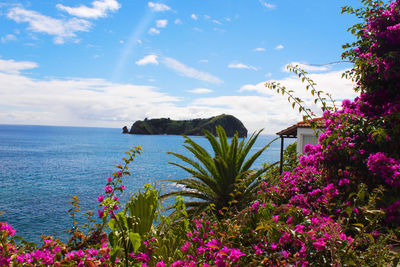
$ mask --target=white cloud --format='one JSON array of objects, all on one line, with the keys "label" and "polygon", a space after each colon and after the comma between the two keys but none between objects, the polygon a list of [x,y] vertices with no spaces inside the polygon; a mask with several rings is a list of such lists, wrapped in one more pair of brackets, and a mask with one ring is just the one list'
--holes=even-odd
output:
[{"label": "white cloud", "polygon": [[152,35],[156,35],[161,33],[160,32],[158,29],[152,27],[152,28],[149,29],[148,33]]},{"label": "white cloud", "polygon": [[174,24],[178,24],[176,25],[181,24],[182,24],[182,21],[179,19],[175,19]]},{"label": "white cloud", "polygon": [[164,65],[178,73],[179,75],[199,80],[204,81],[211,83],[220,84],[224,82],[217,77],[205,72],[202,72],[194,68],[186,66],[186,65],[172,58],[165,57],[162,62]]},{"label": "white cloud", "polygon": [[222,25],[223,24],[219,21],[215,19],[212,21],[214,24]]},{"label": "white cloud", "polygon": [[[323,73],[319,73],[309,74],[308,77],[310,78],[317,84],[316,89],[321,90],[326,93],[330,93],[334,99],[338,99],[340,100],[347,99],[351,99],[355,97],[355,93],[352,89],[355,85],[350,80],[342,79],[341,74],[346,70],[340,70],[338,71],[334,71]],[[301,99],[309,101],[313,100],[311,93],[305,89],[306,83],[302,83],[300,79],[296,75],[292,75],[288,77],[281,80],[272,80],[279,83],[284,86],[289,90],[293,90],[295,95]],[[240,88],[239,92],[253,91],[264,95],[272,96],[277,93],[270,89],[265,87],[265,82],[261,82],[257,84],[248,84],[244,85]]]},{"label": "white cloud", "polygon": [[[171,109],[178,114],[178,108],[173,104],[181,100],[181,98],[173,97],[159,91],[156,87],[128,84],[113,83],[103,79],[70,78],[66,79],[34,79],[17,73],[25,63],[10,60],[2,63],[9,65],[4,68],[8,70],[14,68],[18,71],[4,73],[0,71],[0,107],[3,107],[0,113],[0,123],[27,124],[66,125],[109,127],[121,127],[148,116],[148,111],[161,117],[163,110],[168,113]],[[174,117],[172,113],[167,116]]]},{"label": "white cloud", "polygon": [[188,92],[196,94],[205,94],[213,92],[213,90],[206,88],[195,88],[197,89],[188,90]]},{"label": "white cloud", "polygon": [[204,19],[208,20],[211,19],[211,16],[210,16],[206,14],[204,15]]},{"label": "white cloud", "polygon": [[54,39],[54,43],[59,44],[64,43],[66,39],[75,39],[76,35],[76,32],[85,31],[90,31],[91,23],[85,20],[81,19],[74,18],[67,20],[61,19],[57,19],[43,15],[35,11],[27,10],[19,7],[11,8],[7,14],[8,18],[13,20],[18,23],[25,22],[29,24],[28,30],[40,33],[44,33],[55,36]]},{"label": "white cloud", "polygon": [[289,65],[295,66],[297,65],[302,69],[307,72],[316,72],[327,71],[330,69],[328,65],[317,65],[319,66],[314,65],[310,65],[305,63],[296,62],[292,62],[286,65],[285,66],[283,70],[284,72],[288,72],[287,67]]},{"label": "white cloud", "polygon": [[32,69],[38,67],[37,63],[28,61],[17,61],[17,62],[11,59],[12,60],[6,60],[0,59],[0,72],[3,72],[11,74],[17,74],[22,70],[28,69]]},{"label": "white cloud", "polygon": [[[120,128],[125,125],[131,125],[133,121],[147,117],[151,118],[170,117],[176,119],[206,118],[224,113],[233,115],[242,121],[250,133],[265,127],[264,134],[273,134],[301,120],[301,115],[290,107],[286,96],[280,95],[265,87],[263,83],[242,85],[241,93],[216,97],[206,97],[196,98],[193,102],[188,102],[181,98],[168,95],[156,87],[131,84],[113,83],[103,79],[72,78],[64,79],[33,79],[18,72],[22,70],[37,67],[37,63],[9,60],[0,60],[0,110],[0,123],[89,126]],[[338,99],[353,98],[355,94],[352,89],[352,82],[340,79],[340,71],[324,73],[310,75],[318,83],[318,88],[331,93]],[[293,77],[288,77],[279,81],[292,90],[310,104],[309,93],[303,95],[299,90],[304,87],[299,80]],[[176,65],[177,60],[169,59]],[[185,68],[191,69],[180,63]]]},{"label": "white cloud", "polygon": [[[209,113],[216,114],[224,113],[231,114],[242,120],[250,133],[265,127],[264,133],[269,134],[273,134],[294,124],[302,119],[302,115],[296,109],[292,109],[290,103],[288,103],[286,95],[282,95],[265,87],[265,82],[261,82],[257,84],[249,84],[243,85],[239,91],[243,95],[236,95],[202,98],[195,99],[191,105],[196,107],[200,110],[208,111]],[[316,81],[319,89],[329,93],[337,100],[336,105],[340,107],[340,100],[347,99],[352,99],[357,95],[353,90],[354,84],[348,80],[341,79],[341,75],[342,71],[323,73],[310,75],[310,77]],[[290,77],[277,81],[288,88],[295,91],[295,95],[298,96],[305,101],[307,106],[311,108],[318,116],[322,114],[319,104],[315,105],[310,93],[305,90],[305,87],[297,77]],[[247,95],[250,93],[258,93],[261,95]]]},{"label": "white cloud", "polygon": [[272,73],[266,73],[265,76],[266,77],[268,78],[272,76]]},{"label": "white cloud", "polygon": [[1,37],[1,42],[4,43],[11,41],[16,41],[17,39],[17,37],[13,34],[8,34],[6,35]]},{"label": "white cloud", "polygon": [[253,49],[253,51],[258,52],[264,52],[267,50],[264,48],[260,48],[262,47]]},{"label": "white cloud", "polygon": [[157,59],[157,55],[151,54],[152,55],[148,55],[141,59],[135,62],[137,65],[141,66],[145,65],[152,64],[158,65],[159,63]]},{"label": "white cloud", "polygon": [[276,6],[263,0],[259,0],[260,4],[264,7],[270,9],[274,9]]},{"label": "white cloud", "polygon": [[194,20],[198,20],[198,16],[195,14],[191,14],[191,16],[190,17]]},{"label": "white cloud", "polygon": [[201,63],[207,63],[210,61],[207,59],[202,59],[197,62]]},{"label": "white cloud", "polygon": [[258,69],[256,67],[249,65],[248,65],[241,63],[230,63],[228,66],[228,68],[241,69],[249,69],[257,71]]},{"label": "white cloud", "polygon": [[214,27],[213,30],[217,32],[223,33],[227,32],[223,29]]},{"label": "white cloud", "polygon": [[154,11],[157,12],[162,12],[171,10],[171,9],[168,5],[161,3],[148,2],[148,7]]},{"label": "white cloud", "polygon": [[277,45],[275,48],[275,50],[280,50],[284,49],[284,46],[280,44],[281,45]]},{"label": "white cloud", "polygon": [[84,18],[96,19],[101,17],[105,17],[107,16],[109,11],[112,12],[116,12],[121,6],[118,2],[117,0],[98,0],[92,2],[92,7],[88,7],[84,5],[80,5],[79,7],[71,7],[65,6],[61,4],[57,4],[56,7],[61,10],[66,12],[71,15]]},{"label": "white cloud", "polygon": [[165,28],[167,26],[168,22],[168,20],[164,19],[160,19],[162,20],[157,20],[156,23],[156,27],[159,28]]}]

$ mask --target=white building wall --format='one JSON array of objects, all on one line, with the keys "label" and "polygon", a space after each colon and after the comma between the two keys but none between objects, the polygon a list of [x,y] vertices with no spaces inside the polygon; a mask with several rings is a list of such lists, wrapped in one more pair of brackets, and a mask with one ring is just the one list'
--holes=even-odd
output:
[{"label": "white building wall", "polygon": [[307,143],[308,144],[314,145],[318,143],[318,138],[317,140],[316,132],[322,133],[321,132],[325,129],[321,128],[318,128],[314,130],[315,129],[309,128],[297,128],[297,153],[302,154],[304,153],[304,147]]}]

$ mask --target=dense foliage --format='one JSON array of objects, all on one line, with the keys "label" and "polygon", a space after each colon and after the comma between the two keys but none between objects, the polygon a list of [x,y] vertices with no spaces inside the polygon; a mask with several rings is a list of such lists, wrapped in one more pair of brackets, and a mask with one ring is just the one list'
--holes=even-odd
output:
[{"label": "dense foliage", "polygon": [[[293,153],[287,153],[285,172],[280,177],[273,169],[265,174],[250,204],[242,209],[221,209],[219,213],[206,211],[196,216],[189,216],[183,199],[178,197],[173,207],[173,213],[167,217],[160,213],[160,191],[150,186],[134,195],[122,210],[117,193],[124,190],[123,177],[129,174],[128,165],[142,149],[137,147],[126,153],[130,156],[124,159],[125,166],[118,166],[118,171],[106,180],[105,192],[98,197],[100,224],[89,215],[88,224],[79,227],[74,219],[69,242],[65,244],[51,237],[43,237],[42,247],[15,238],[16,229],[4,222],[0,223],[0,266],[114,266],[285,266],[396,266],[399,261],[399,255],[396,251],[399,245],[400,203],[400,93],[400,0],[385,4],[379,1],[363,0],[365,8],[355,9],[346,6],[342,11],[354,14],[364,20],[350,29],[357,37],[357,42],[344,46],[348,50],[342,55],[354,63],[354,69],[345,74],[355,80],[360,94],[354,101],[345,100],[340,109],[325,109],[326,131],[319,136],[319,144],[307,147],[297,163],[292,157]],[[73,219],[79,208],[79,199],[73,198],[70,212]],[[227,165],[235,163],[227,158]],[[220,136],[219,141],[223,143],[224,137]],[[190,164],[191,160],[183,160]]]}]

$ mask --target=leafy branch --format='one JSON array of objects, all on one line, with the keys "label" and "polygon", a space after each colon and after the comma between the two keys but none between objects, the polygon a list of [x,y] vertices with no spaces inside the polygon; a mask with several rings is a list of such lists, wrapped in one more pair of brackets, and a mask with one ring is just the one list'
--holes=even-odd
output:
[{"label": "leafy branch", "polygon": [[288,95],[288,100],[294,110],[297,104],[299,113],[304,112],[305,112],[307,119],[311,119],[315,116],[311,109],[306,106],[305,107],[304,101],[299,98],[294,96],[294,91],[292,90],[288,90],[284,85],[283,87],[280,83],[273,81],[269,81],[264,85],[268,88],[272,90],[275,90],[283,95]]},{"label": "leafy branch", "polygon": [[[309,89],[314,99],[314,104],[321,102],[322,106],[321,109],[322,111],[329,110],[337,110],[335,102],[330,94],[324,92],[316,89],[316,83],[312,79],[307,76],[308,73],[302,69],[297,65],[293,66],[294,65],[289,64],[286,68],[291,72],[295,74],[300,78],[303,83],[307,82],[306,88],[307,92]],[[316,116],[309,107],[307,107],[304,101],[298,97],[296,97],[293,90],[289,90],[284,86],[277,82],[273,81],[268,81],[265,85],[268,89],[274,90],[278,93],[288,96],[288,100],[294,110],[297,105],[299,113],[305,112],[305,118],[311,120]],[[328,106],[326,97],[328,97],[333,106]]]},{"label": "leafy branch", "polygon": [[[317,104],[318,100],[322,105],[322,108],[321,106],[322,111],[329,110],[336,110],[335,102],[332,97],[329,93],[325,93],[321,90],[317,90],[315,86],[317,85],[312,79],[307,76],[309,72],[307,72],[302,69],[297,65],[292,66],[294,65],[289,64],[286,68],[291,72],[295,74],[301,79],[302,83],[306,82],[307,83],[306,87],[305,87],[307,91],[309,90],[313,97],[317,97],[314,100],[314,104]],[[327,96],[330,100],[331,104],[332,103],[333,107],[328,106],[327,103],[327,99],[323,95]]]}]

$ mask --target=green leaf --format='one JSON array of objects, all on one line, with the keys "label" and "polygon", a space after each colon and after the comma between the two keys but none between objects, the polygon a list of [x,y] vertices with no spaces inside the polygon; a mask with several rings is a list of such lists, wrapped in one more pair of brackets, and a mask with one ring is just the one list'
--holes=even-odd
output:
[{"label": "green leaf", "polygon": [[115,219],[110,219],[108,223],[107,224],[111,230],[115,231],[117,229],[116,224],[116,223]]},{"label": "green leaf", "polygon": [[139,233],[129,232],[129,239],[132,245],[134,253],[136,253],[139,248],[141,245],[141,238],[139,234],[137,234]]},{"label": "green leaf", "polygon": [[122,212],[118,213],[118,215],[119,223],[122,224],[123,228],[126,229],[128,228],[127,224],[127,220],[124,213]]},{"label": "green leaf", "polygon": [[353,209],[352,207],[346,207],[346,209],[344,210],[349,217],[352,213]]},{"label": "green leaf", "polygon": [[364,225],[360,223],[357,223],[353,224],[353,226],[360,227],[360,228],[364,228]]}]

